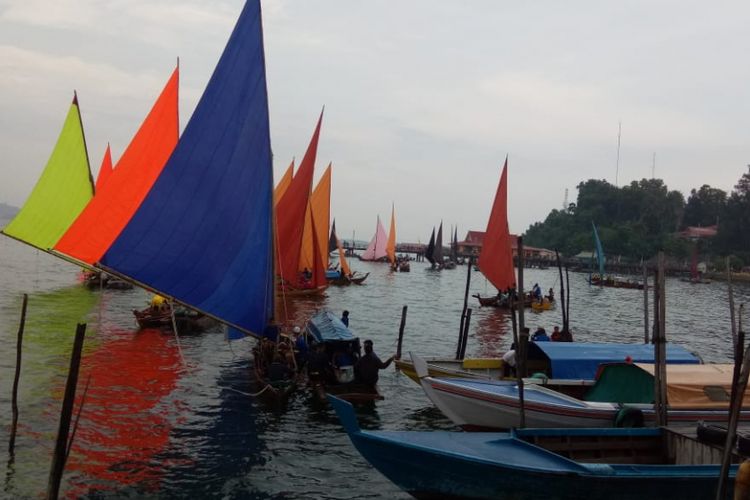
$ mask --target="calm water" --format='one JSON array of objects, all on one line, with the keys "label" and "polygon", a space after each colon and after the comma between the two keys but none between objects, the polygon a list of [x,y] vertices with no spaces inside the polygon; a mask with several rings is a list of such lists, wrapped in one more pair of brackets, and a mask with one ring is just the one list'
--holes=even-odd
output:
[{"label": "calm water", "polygon": [[[144,306],[149,297],[143,290],[90,292],[79,284],[77,268],[0,236],[0,471],[0,497],[39,497],[45,490],[71,347],[77,321],[88,324],[78,397],[89,384],[62,490],[66,497],[101,498],[123,497],[196,498],[405,498],[404,494],[373,469],[353,449],[332,411],[302,391],[294,394],[285,408],[272,408],[265,400],[246,395],[259,390],[250,379],[249,355],[252,339],[227,343],[219,330],[179,339],[153,331],[138,332],[130,310]],[[363,287],[330,288],[324,300],[288,303],[278,315],[297,325],[315,308],[350,309],[351,327],[360,337],[374,339],[376,351],[383,359],[394,353],[402,305],[409,305],[404,348],[428,355],[454,355],[467,268],[432,273],[422,263],[412,263],[412,273],[391,274],[386,266],[353,261],[354,269],[372,273]],[[691,285],[670,279],[667,286],[668,340],[690,347],[708,361],[728,361],[730,353],[730,327],[725,284]],[[571,273],[571,322],[576,340],[641,342],[643,338],[642,291],[589,288],[583,274]],[[381,373],[380,389],[387,399],[358,409],[361,426],[372,429],[450,429],[453,425],[433,408],[416,384],[391,368]],[[473,313],[467,355],[487,356],[500,354],[510,343],[510,320],[502,311],[481,308],[470,298]],[[23,293],[30,294],[20,392],[20,421],[15,460],[8,464],[7,446],[10,423],[10,397],[15,361],[15,342]],[[526,270],[526,286],[539,282],[543,289],[560,288],[556,270]],[[560,312],[527,313],[527,325],[548,328],[560,323]],[[492,289],[478,272],[472,272],[472,293],[490,294]],[[737,303],[750,298],[750,288],[736,287]]]}]

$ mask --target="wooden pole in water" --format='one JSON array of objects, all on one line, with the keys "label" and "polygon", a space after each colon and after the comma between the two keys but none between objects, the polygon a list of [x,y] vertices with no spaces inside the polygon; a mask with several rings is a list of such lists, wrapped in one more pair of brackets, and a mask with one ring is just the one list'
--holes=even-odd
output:
[{"label": "wooden pole in water", "polygon": [[463,335],[462,340],[460,355],[460,359],[464,359],[468,341],[468,335],[471,317],[472,312],[471,308],[467,309]]},{"label": "wooden pole in water", "polygon": [[399,330],[396,357],[397,361],[401,359],[403,338],[404,334],[405,324],[408,306],[404,305],[402,309],[402,313],[401,318]]},{"label": "wooden pole in water", "polygon": [[730,312],[731,330],[733,344],[736,354],[739,349],[739,354],[734,357],[741,356],[742,350],[738,346],[738,339],[735,315],[735,308],[731,275],[730,260],[727,256],[725,262],[726,267],[728,288],[728,299]]},{"label": "wooden pole in water", "polygon": [[723,500],[726,495],[726,478],[728,474],[732,450],[734,443],[740,411],[744,395],[747,388],[748,378],[750,374],[750,346],[745,351],[739,377],[733,385],[734,398],[730,405],[730,413],[728,429],[726,438],[718,487],[716,496],[717,500]]},{"label": "wooden pole in water", "polygon": [[645,344],[649,343],[649,309],[648,296],[649,292],[648,285],[648,272],[646,264],[644,262],[642,272],[643,270],[644,298],[644,342]]},{"label": "wooden pole in water", "polygon": [[65,459],[67,452],[70,427],[83,344],[87,324],[78,324],[74,341],[70,364],[69,372],[64,395],[57,437],[50,473],[47,492],[47,500],[54,500],[58,498],[60,486],[65,465]]},{"label": "wooden pole in water", "polygon": [[657,425],[662,426],[667,426],[666,396],[666,361],[665,351],[666,347],[665,328],[665,317],[666,313],[665,294],[665,261],[664,252],[660,251],[658,255],[658,292],[659,296],[658,309],[658,318],[657,337],[654,342],[656,358],[656,376],[655,380],[658,390],[656,394],[657,416]]},{"label": "wooden pole in water", "polygon": [[562,265],[560,258],[559,253],[557,249],[555,249],[555,252],[559,274],[560,284],[560,301],[562,317],[563,331],[566,329],[567,321],[567,317],[565,303],[565,285],[563,280]]},{"label": "wooden pole in water", "polygon": [[569,274],[567,264],[565,266],[566,288],[566,321],[564,325],[564,330],[569,333],[570,313],[570,289],[571,289],[569,281]]},{"label": "wooden pole in water", "polygon": [[28,299],[28,295],[24,293],[23,298],[20,322],[17,337],[16,363],[14,379],[12,390],[12,422],[8,450],[11,457],[14,455],[14,450],[18,419],[18,389],[20,377],[22,357],[22,345]]},{"label": "wooden pole in water", "polygon": [[525,409],[524,386],[523,378],[527,375],[526,370],[527,370],[526,365],[528,348],[529,334],[528,329],[522,327],[519,337],[519,344],[517,354],[518,356],[519,353],[517,365],[518,365],[517,380],[519,397],[520,410],[519,414],[520,418],[520,423],[519,425],[521,428],[525,427]]},{"label": "wooden pole in water", "polygon": [[525,327],[525,302],[526,304],[524,289],[524,283],[523,279],[524,275],[524,254],[523,237],[518,235],[517,241],[518,263],[518,294],[520,302],[520,307],[518,310],[518,320],[520,331]]},{"label": "wooden pole in water", "polygon": [[473,264],[473,258],[470,256],[467,268],[467,274],[465,291],[464,300],[460,323],[458,342],[456,354],[456,359],[462,359],[460,356],[462,338],[464,330],[464,323],[466,318],[466,314],[468,305],[468,298],[470,286],[472,268]]}]

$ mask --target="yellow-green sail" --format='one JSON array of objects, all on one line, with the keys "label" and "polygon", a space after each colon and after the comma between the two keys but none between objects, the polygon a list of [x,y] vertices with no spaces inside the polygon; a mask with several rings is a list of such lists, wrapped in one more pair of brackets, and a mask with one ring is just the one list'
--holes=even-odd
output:
[{"label": "yellow-green sail", "polygon": [[42,174],[33,190],[23,206],[14,219],[3,229],[2,233],[46,251],[54,246],[93,196],[94,189],[77,99],[75,96],[54,149]]}]

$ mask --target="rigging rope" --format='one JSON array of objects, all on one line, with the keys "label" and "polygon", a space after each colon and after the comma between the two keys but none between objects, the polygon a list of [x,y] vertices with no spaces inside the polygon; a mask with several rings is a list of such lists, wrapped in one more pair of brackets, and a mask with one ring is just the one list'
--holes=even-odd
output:
[{"label": "rigging rope", "polygon": [[184,368],[187,370],[188,367],[181,348],[181,344],[179,339],[177,325],[175,315],[174,302],[170,297],[169,301],[171,320],[177,346],[180,357]]},{"label": "rigging rope", "polygon": [[253,397],[257,397],[264,393],[266,390],[270,389],[275,390],[270,384],[266,384],[265,387],[256,393],[248,393],[240,390],[225,386],[218,386],[222,389],[232,391],[246,396]]}]

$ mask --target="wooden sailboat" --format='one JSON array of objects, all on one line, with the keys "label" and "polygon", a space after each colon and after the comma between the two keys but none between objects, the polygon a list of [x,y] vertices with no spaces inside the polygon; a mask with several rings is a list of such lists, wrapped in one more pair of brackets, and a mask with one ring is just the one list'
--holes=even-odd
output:
[{"label": "wooden sailboat", "polygon": [[74,96],[55,146],[39,179],[24,204],[16,215],[2,230],[2,234],[46,252],[50,250],[75,220],[94,195],[94,186],[80,113],[77,95]]},{"label": "wooden sailboat", "polygon": [[[150,189],[96,263],[98,267],[159,293],[171,301],[180,303],[233,327],[232,332],[262,336],[274,315],[273,184],[268,106],[260,6],[259,0],[248,0],[245,5],[219,62],[182,136]],[[118,165],[104,189],[112,186],[119,169]],[[85,239],[93,238],[94,227],[86,229]]]},{"label": "wooden sailboat", "polygon": [[602,287],[607,287],[633,289],[644,289],[644,284],[637,280],[632,280],[616,276],[609,276],[605,274],[605,258],[602,244],[596,226],[592,220],[592,225],[595,248],[595,254],[598,266],[598,274],[590,274],[588,280],[590,285],[594,285]]},{"label": "wooden sailboat", "polygon": [[510,235],[507,217],[507,158],[506,158],[487,225],[486,231],[478,261],[479,268],[486,278],[498,291],[497,296],[489,297],[475,296],[483,306],[491,305],[501,307],[508,307],[507,294],[504,301],[500,294],[505,293],[510,289],[515,289],[516,283]]},{"label": "wooden sailboat", "polygon": [[431,264],[431,268],[436,268],[436,262],[434,257],[435,247],[435,228],[433,227],[432,231],[427,247],[425,251],[425,259]]},{"label": "wooden sailboat", "polygon": [[[279,279],[279,293],[285,296],[304,295],[319,295],[327,286],[321,248],[318,241],[319,237],[311,205],[314,168],[323,114],[322,111],[309,145],[297,171],[283,195],[276,205],[277,249],[277,271]],[[325,223],[324,241],[327,245],[328,219]]]},{"label": "wooden sailboat", "polygon": [[388,254],[386,249],[388,241],[384,228],[378,215],[377,219],[375,235],[374,235],[364,253],[360,257],[361,260],[366,261],[382,261],[386,259]]}]

